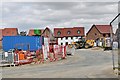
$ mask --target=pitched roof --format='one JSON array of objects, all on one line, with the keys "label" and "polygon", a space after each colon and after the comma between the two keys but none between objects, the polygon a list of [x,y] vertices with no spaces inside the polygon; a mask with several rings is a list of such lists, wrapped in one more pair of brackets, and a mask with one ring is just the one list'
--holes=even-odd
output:
[{"label": "pitched roof", "polygon": [[[67,28],[54,28],[54,33],[55,37],[67,37],[80,36],[84,36],[84,27],[71,27]],[[78,33],[79,30],[80,33]],[[57,33],[60,32],[60,34]],[[69,34],[67,33],[70,32]]]},{"label": "pitched roof", "polygon": [[108,25],[95,25],[95,26],[100,32],[101,33],[109,33],[114,32],[112,30],[112,26]]},{"label": "pitched roof", "polygon": [[[42,33],[41,35],[45,37],[49,37],[51,41],[54,41],[55,39],[53,34],[51,30],[47,27],[46,27]],[[46,32],[48,29],[48,33]]]}]

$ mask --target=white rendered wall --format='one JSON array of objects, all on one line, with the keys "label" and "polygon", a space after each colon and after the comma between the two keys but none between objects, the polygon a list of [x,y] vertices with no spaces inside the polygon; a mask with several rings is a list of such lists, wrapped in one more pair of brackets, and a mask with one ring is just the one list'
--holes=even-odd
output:
[{"label": "white rendered wall", "polygon": [[68,37],[68,39],[65,38],[67,37],[63,37],[61,41],[61,38],[58,38],[58,45],[61,45],[62,42],[64,46],[65,44],[66,46],[66,42],[68,42],[68,44],[72,44],[70,43],[75,42],[79,40],[79,38],[82,38],[80,37],[73,37],[73,39],[70,38],[72,37]]}]

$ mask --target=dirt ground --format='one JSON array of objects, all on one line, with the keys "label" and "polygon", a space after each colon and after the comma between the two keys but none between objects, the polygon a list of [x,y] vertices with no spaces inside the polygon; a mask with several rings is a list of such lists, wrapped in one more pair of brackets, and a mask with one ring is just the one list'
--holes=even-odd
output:
[{"label": "dirt ground", "polygon": [[[2,68],[2,77],[5,78],[118,78],[117,74],[117,71],[113,71],[112,68],[112,55],[111,51],[104,51],[101,49],[94,50],[92,49],[80,49],[75,51],[75,55],[73,56],[68,56],[67,59],[62,60],[54,62],[47,62],[43,64],[31,64],[19,66],[13,67],[6,67]],[[113,52],[115,56],[115,63],[117,67],[117,51],[113,51]]]}]

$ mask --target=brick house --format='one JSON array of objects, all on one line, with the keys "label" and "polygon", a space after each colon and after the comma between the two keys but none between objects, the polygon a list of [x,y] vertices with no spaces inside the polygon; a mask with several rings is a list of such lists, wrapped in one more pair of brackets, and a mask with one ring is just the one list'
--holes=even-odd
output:
[{"label": "brick house", "polygon": [[18,29],[16,28],[4,28],[2,32],[2,35],[5,36],[14,36],[18,35]]},{"label": "brick house", "polygon": [[[28,33],[28,36],[34,36],[35,35],[34,30],[35,29],[30,29]],[[42,29],[38,29],[41,30],[41,34],[44,30]]]},{"label": "brick house", "polygon": [[72,28],[54,28],[54,35],[56,39],[57,37],[57,41],[59,45],[67,45],[73,43],[71,42],[75,42],[79,40],[79,38],[84,37],[84,27],[74,27]]},{"label": "brick house", "polygon": [[51,30],[50,30],[47,26],[43,32],[42,32],[41,36],[45,36],[44,37],[49,39],[49,44],[56,44],[56,40]]},{"label": "brick house", "polygon": [[[44,36],[45,38],[43,39],[49,39],[49,43],[56,43],[54,36],[51,30],[47,27],[44,29],[39,29],[37,30],[41,30],[41,35],[39,36]],[[34,32],[35,29],[30,29],[28,35],[29,36],[35,36],[36,34]]]},{"label": "brick house", "polygon": [[94,40],[98,39],[99,37],[99,39],[107,37],[110,37],[110,34],[113,33],[112,26],[108,25],[93,25],[90,29],[86,34],[87,41],[88,40],[92,40],[90,39]]},{"label": "brick house", "polygon": [[14,36],[18,35],[18,29],[16,28],[3,28],[5,29],[0,29],[0,48],[2,48],[2,37],[5,36]]},{"label": "brick house", "polygon": [[97,41],[97,46],[101,41],[103,46],[104,38],[109,37],[111,36],[111,32],[113,34],[112,26],[108,25],[93,25],[90,29],[86,34],[86,39],[89,40],[95,40],[96,43]]},{"label": "brick house", "polygon": [[2,29],[0,29],[0,50],[2,47]]}]

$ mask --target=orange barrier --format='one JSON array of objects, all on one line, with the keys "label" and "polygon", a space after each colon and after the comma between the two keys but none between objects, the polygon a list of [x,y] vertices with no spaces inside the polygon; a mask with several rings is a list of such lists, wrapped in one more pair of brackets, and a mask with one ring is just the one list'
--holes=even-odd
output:
[{"label": "orange barrier", "polygon": [[25,59],[25,55],[23,53],[19,53],[19,60],[24,60]]},{"label": "orange barrier", "polygon": [[19,60],[24,60],[25,59],[25,55],[24,52],[20,51],[18,52]]}]

